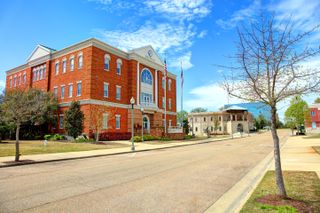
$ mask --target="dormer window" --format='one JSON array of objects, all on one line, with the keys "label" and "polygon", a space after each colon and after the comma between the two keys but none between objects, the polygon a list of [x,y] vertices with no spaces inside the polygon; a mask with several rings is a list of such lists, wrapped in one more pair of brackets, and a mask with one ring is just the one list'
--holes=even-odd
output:
[{"label": "dormer window", "polygon": [[121,71],[122,61],[121,59],[117,59],[117,68],[116,73],[119,75],[121,75]]},{"label": "dormer window", "polygon": [[104,70],[109,71],[110,63],[110,55],[109,54],[105,54],[104,59]]}]

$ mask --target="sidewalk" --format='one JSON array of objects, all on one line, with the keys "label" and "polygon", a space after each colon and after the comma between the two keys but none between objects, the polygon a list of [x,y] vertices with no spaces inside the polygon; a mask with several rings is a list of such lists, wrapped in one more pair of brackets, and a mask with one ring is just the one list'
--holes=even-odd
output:
[{"label": "sidewalk", "polygon": [[[228,191],[216,202],[209,208],[208,208],[206,212],[239,212],[256,187],[260,182],[267,170],[274,170],[274,166],[273,151],[270,154],[246,175]],[[281,153],[282,171],[315,171],[320,179],[320,156],[311,146],[320,146],[320,139],[304,139],[303,136],[295,136],[293,137],[289,136],[287,141],[281,141],[282,146],[281,149]]]},{"label": "sidewalk", "polygon": [[[289,139],[288,143],[286,143],[282,149],[281,158],[282,156],[282,170],[293,171],[315,171],[320,179],[320,156],[311,146],[320,146],[320,139],[308,139],[303,136],[294,136]],[[274,170],[274,162],[273,160],[270,170]]]},{"label": "sidewalk", "polygon": [[[104,149],[85,151],[76,152],[54,153],[47,154],[25,155],[20,156],[20,160],[25,162],[17,163],[8,163],[14,161],[14,156],[0,157],[0,168],[3,167],[15,166],[29,164],[49,162],[67,160],[95,157],[112,155],[121,154],[125,154],[132,153],[131,149],[131,141],[115,141],[113,142],[125,144],[130,146],[130,147],[116,148],[108,149]],[[212,137],[207,139],[192,141],[184,140],[186,141],[169,142],[166,144],[147,144],[143,142],[135,143],[135,152],[141,152],[169,148],[194,145],[204,143],[208,143],[218,141],[227,140],[231,137],[225,138],[216,138]],[[114,141],[109,141],[111,143]]]}]

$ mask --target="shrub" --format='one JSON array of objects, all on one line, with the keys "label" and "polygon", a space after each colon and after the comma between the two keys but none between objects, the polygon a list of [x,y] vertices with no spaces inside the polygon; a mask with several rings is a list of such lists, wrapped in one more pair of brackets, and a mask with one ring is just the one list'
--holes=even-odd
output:
[{"label": "shrub", "polygon": [[163,137],[159,139],[162,141],[171,141],[172,139],[171,138]]},{"label": "shrub", "polygon": [[[134,136],[134,142],[142,142],[142,137],[140,136]],[[132,139],[133,138],[129,139],[132,140]]]},{"label": "shrub", "polygon": [[191,135],[185,135],[184,138],[186,140],[192,139],[194,137]]},{"label": "shrub", "polygon": [[156,136],[150,135],[144,135],[143,138],[145,141],[159,140],[160,138]]},{"label": "shrub", "polygon": [[77,143],[93,143],[96,141],[93,139],[79,138],[74,141]]},{"label": "shrub", "polygon": [[[129,140],[131,137],[131,133],[129,132],[103,132],[99,134],[99,140],[103,141],[118,140]],[[89,136],[90,138],[94,138],[94,134],[92,132]]]},{"label": "shrub", "polygon": [[53,135],[48,134],[44,136],[45,141],[46,140],[50,140],[52,136]]}]

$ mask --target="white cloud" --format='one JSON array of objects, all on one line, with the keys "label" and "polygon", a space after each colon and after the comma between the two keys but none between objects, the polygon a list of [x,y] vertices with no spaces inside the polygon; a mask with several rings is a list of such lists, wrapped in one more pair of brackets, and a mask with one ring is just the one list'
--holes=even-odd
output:
[{"label": "white cloud", "polygon": [[197,18],[201,18],[206,16],[210,13],[211,9],[211,1],[209,0],[148,0],[143,3],[147,6],[147,8],[158,13],[163,14],[169,15],[175,19],[184,20],[186,19],[189,20]]},{"label": "white cloud", "polygon": [[254,0],[253,3],[248,6],[248,7],[234,12],[229,19],[224,19],[226,20],[220,19],[219,18],[216,22],[219,26],[225,29],[228,29],[236,27],[238,23],[247,19],[251,19],[257,12],[261,7],[261,0]]},{"label": "white cloud", "polygon": [[176,52],[183,49],[189,48],[192,44],[192,40],[195,35],[192,25],[187,26],[181,25],[176,26],[172,26],[169,24],[164,24],[152,25],[151,23],[147,23],[135,31],[127,32],[129,31],[118,31],[98,30],[95,31],[100,35],[101,39],[126,51],[135,48],[141,47],[147,45],[152,45],[160,54],[164,54],[168,50],[174,48]]},{"label": "white cloud", "polygon": [[193,96],[194,97],[185,101],[185,106],[190,110],[196,106],[207,108],[210,110],[214,110],[215,111],[217,110],[224,105],[230,103],[242,103],[243,101],[239,99],[232,97],[228,97],[227,93],[220,85],[216,83],[212,83],[204,86],[197,87],[193,89],[189,92],[191,96]]},{"label": "white cloud", "polygon": [[202,31],[198,34],[198,38],[203,38],[207,35],[207,31],[204,30]]},{"label": "white cloud", "polygon": [[183,55],[173,60],[170,60],[169,62],[171,67],[173,67],[179,69],[181,68],[181,63],[182,61],[182,66],[183,70],[191,69],[189,68],[193,67],[193,64],[191,62],[191,58],[192,54],[191,51],[189,51],[187,52]]}]

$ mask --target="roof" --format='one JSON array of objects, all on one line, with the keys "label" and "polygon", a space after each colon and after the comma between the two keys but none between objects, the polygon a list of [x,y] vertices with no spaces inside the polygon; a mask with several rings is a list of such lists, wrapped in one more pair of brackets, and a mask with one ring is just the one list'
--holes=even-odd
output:
[{"label": "roof", "polygon": [[223,109],[223,111],[227,111],[231,110],[238,111],[236,110],[243,111],[247,111],[247,109],[239,106],[233,105],[231,106],[230,106],[226,108]]}]

